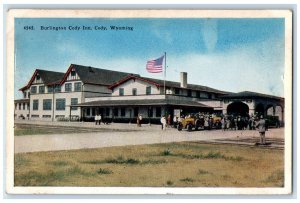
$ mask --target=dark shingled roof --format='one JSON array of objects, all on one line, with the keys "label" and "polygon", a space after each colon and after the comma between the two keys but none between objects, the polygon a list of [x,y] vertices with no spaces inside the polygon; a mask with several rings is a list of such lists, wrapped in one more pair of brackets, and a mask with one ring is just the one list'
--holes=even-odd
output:
[{"label": "dark shingled roof", "polygon": [[284,98],[271,95],[264,94],[255,92],[247,91],[243,91],[243,92],[227,94],[228,95],[221,96],[221,98],[228,99],[247,98],[251,99],[249,98],[266,98],[283,100]]},{"label": "dark shingled roof", "polygon": [[[201,91],[214,93],[227,94],[228,92],[223,91],[212,88],[205,86],[198,85],[194,84],[187,84],[187,88],[186,89],[196,90]],[[180,88],[180,82],[168,81],[166,79],[166,87],[171,87]],[[161,85],[162,87],[164,84],[164,80],[154,79],[153,78],[141,77],[142,78],[152,81]]]},{"label": "dark shingled roof", "polygon": [[33,81],[36,75],[39,74],[39,75],[46,85],[49,85],[59,83],[62,79],[64,75],[64,73],[60,72],[51,71],[39,69],[36,69],[30,80],[27,85],[26,85],[20,89],[22,91],[28,88],[30,88],[29,87]]},{"label": "dark shingled roof", "polygon": [[166,105],[183,106],[187,106],[205,108],[213,108],[211,107],[198,102],[194,101],[176,100],[172,99],[149,99],[145,100],[139,99],[141,100],[102,100],[87,102],[71,106],[140,106],[159,105]]},{"label": "dark shingled roof", "polygon": [[63,78],[64,74],[65,73],[60,72],[50,71],[45,70],[37,69],[37,71],[40,76],[44,82],[45,84],[49,84],[53,83],[58,82]]},{"label": "dark shingled roof", "polygon": [[85,66],[73,64],[71,64],[72,68],[75,68],[75,70],[79,76],[83,83],[96,84],[106,85],[110,85],[115,82],[129,75],[137,75],[135,74],[130,73],[115,71],[109,70],[91,67],[89,66]]}]

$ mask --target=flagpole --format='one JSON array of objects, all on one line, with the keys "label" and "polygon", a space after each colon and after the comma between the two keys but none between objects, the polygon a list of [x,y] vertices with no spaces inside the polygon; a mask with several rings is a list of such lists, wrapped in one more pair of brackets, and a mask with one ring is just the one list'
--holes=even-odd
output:
[{"label": "flagpole", "polygon": [[166,79],[166,52],[164,52],[165,58],[165,64],[164,77],[164,95],[166,95],[166,87],[165,83]]}]

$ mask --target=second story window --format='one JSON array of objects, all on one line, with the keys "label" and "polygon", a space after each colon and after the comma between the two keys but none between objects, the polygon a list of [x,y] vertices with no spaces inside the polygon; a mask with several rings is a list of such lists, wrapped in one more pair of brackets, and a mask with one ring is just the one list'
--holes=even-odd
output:
[{"label": "second story window", "polygon": [[132,95],[135,96],[137,95],[137,88],[133,88],[132,91]]},{"label": "second story window", "polygon": [[26,104],[24,102],[23,104],[23,110],[25,110],[25,108]]},{"label": "second story window", "polygon": [[74,91],[81,91],[81,82],[77,82],[75,83],[74,84]]},{"label": "second story window", "polygon": [[45,86],[39,86],[39,91],[40,95],[41,93],[45,93]]},{"label": "second story window", "polygon": [[37,92],[37,87],[36,86],[32,86],[31,89],[31,93],[36,94]]},{"label": "second story window", "polygon": [[61,86],[55,86],[55,92],[61,92]]},{"label": "second story window", "polygon": [[124,88],[119,88],[119,96],[124,96]]},{"label": "second story window", "polygon": [[33,110],[38,110],[38,100],[33,100]]},{"label": "second story window", "polygon": [[179,95],[180,94],[180,90],[177,88],[175,88],[175,95]]},{"label": "second story window", "polygon": [[48,86],[47,89],[48,89],[48,93],[52,93],[53,91],[53,86]]},{"label": "second story window", "polygon": [[27,94],[27,92],[23,92],[23,98],[26,98]]},{"label": "second story window", "polygon": [[66,83],[65,86],[65,92],[71,92],[72,90],[72,83]]},{"label": "second story window", "polygon": [[147,86],[146,89],[146,95],[150,95],[151,93],[151,86]]},{"label": "second story window", "polygon": [[21,103],[19,103],[19,110],[21,110]]},{"label": "second story window", "polygon": [[188,90],[187,92],[187,96],[190,97],[192,96],[192,90]]}]

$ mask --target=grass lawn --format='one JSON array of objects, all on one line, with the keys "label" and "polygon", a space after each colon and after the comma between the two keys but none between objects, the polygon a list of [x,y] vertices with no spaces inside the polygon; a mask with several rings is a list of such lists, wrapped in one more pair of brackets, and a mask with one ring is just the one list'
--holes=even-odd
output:
[{"label": "grass lawn", "polygon": [[117,132],[122,132],[139,131],[137,130],[118,129],[100,128],[95,128],[81,127],[61,126],[52,126],[42,125],[22,124],[16,124],[14,127],[14,135],[16,136],[31,135],[51,134],[68,134],[77,133],[96,132],[114,132],[119,131]]},{"label": "grass lawn", "polygon": [[253,148],[243,146],[231,145],[220,145],[202,144],[194,142],[183,142],[181,143],[175,143],[117,147],[49,152],[40,152],[15,154],[15,186],[152,186],[177,187],[179,186],[188,187],[283,187],[284,181],[284,150]]}]

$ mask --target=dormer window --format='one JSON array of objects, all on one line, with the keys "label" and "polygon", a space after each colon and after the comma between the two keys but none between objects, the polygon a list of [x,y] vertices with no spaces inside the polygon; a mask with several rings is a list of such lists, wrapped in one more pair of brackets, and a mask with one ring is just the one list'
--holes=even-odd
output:
[{"label": "dormer window", "polygon": [[132,91],[132,95],[135,96],[137,95],[137,88],[133,88]]},{"label": "dormer window", "polygon": [[124,88],[119,88],[119,96],[124,96]]},{"label": "dormer window", "polygon": [[38,81],[40,80],[40,76],[38,74],[36,77],[37,82]]},{"label": "dormer window", "polygon": [[146,95],[151,95],[151,86],[147,86],[146,89]]},{"label": "dormer window", "polygon": [[76,76],[76,73],[73,69],[71,72],[71,76],[74,77]]}]

